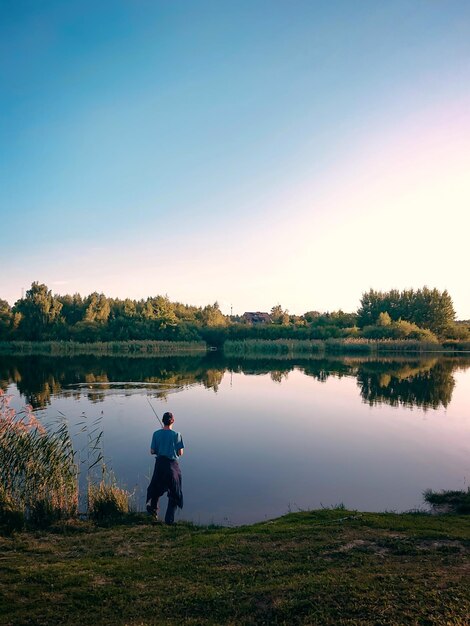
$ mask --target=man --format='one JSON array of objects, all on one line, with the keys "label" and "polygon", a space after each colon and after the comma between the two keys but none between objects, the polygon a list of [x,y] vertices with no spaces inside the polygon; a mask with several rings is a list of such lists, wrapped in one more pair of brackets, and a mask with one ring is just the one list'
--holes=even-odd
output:
[{"label": "man", "polygon": [[157,456],[152,478],[147,491],[147,511],[158,519],[159,499],[164,493],[168,492],[168,504],[165,519],[165,524],[173,524],[176,507],[183,508],[182,476],[178,458],[183,455],[184,445],[181,433],[173,430],[174,418],[173,413],[167,412],[162,416],[163,427],[153,433],[150,453]]}]

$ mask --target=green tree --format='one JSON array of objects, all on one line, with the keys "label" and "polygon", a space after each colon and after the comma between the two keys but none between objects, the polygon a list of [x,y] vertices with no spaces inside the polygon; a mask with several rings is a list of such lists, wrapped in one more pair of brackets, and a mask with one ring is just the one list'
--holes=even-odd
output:
[{"label": "green tree", "polygon": [[178,321],[174,312],[172,303],[167,296],[159,296],[148,298],[141,306],[141,315],[144,320],[157,322],[158,328],[163,329],[167,328],[169,326],[176,326]]},{"label": "green tree", "polygon": [[362,327],[374,325],[380,314],[388,310],[384,301],[384,296],[381,292],[371,289],[362,295],[360,302],[360,306],[357,313],[358,317],[358,325],[361,329]]},{"label": "green tree", "polygon": [[212,305],[207,305],[202,309],[200,313],[199,318],[203,326],[211,327],[222,326],[227,326],[227,319],[220,310],[218,302],[216,302]]},{"label": "green tree", "polygon": [[52,293],[45,284],[41,284],[37,282],[33,282],[30,289],[26,293],[25,297],[15,303],[13,311],[21,314],[21,320],[19,325],[19,329],[22,335],[27,339],[37,340],[48,337],[53,326],[59,321],[62,308],[61,302]]},{"label": "green tree", "polygon": [[290,319],[289,315],[288,310],[284,310],[280,304],[276,304],[278,305],[273,306],[270,313],[271,317],[274,324],[285,325],[289,325]]},{"label": "green tree", "polygon": [[84,318],[86,306],[81,295],[76,292],[73,296],[71,295],[57,296],[57,298],[62,305],[61,315],[64,321],[67,326],[73,326]]},{"label": "green tree", "polygon": [[4,300],[0,299],[0,339],[6,339],[9,335],[12,329],[13,319],[14,315],[10,306],[8,302]]},{"label": "green tree", "polygon": [[122,312],[124,317],[129,318],[135,318],[137,314],[136,304],[135,301],[131,300],[128,298],[126,298],[123,303],[123,305]]},{"label": "green tree", "polygon": [[422,289],[412,290],[381,292],[372,289],[362,295],[359,309],[357,314],[359,327],[364,328],[375,324],[381,313],[388,313],[392,321],[403,320],[415,324],[421,328],[427,329],[439,335],[445,334],[447,328],[451,327],[455,319],[455,313],[451,297],[447,291],[441,291],[424,287]]},{"label": "green tree", "polygon": [[94,292],[85,299],[85,304],[86,308],[83,320],[86,322],[90,322],[107,323],[111,309],[110,303],[105,295]]},{"label": "green tree", "polygon": [[392,322],[390,315],[386,312],[381,312],[378,317],[377,322],[377,326],[383,327],[390,326]]},{"label": "green tree", "polygon": [[177,303],[173,303],[173,309],[176,317],[179,321],[195,323],[197,319],[198,314],[201,310],[197,307],[176,302]]},{"label": "green tree", "polygon": [[304,316],[305,320],[310,324],[315,323],[317,319],[321,316],[321,313],[317,311],[309,311],[304,314]]},{"label": "green tree", "polygon": [[436,289],[424,288],[416,292],[416,312],[413,319],[409,320],[421,327],[430,329],[431,331],[440,335],[445,334],[448,327],[452,326],[455,320],[455,312],[451,298],[446,289],[442,292]]}]

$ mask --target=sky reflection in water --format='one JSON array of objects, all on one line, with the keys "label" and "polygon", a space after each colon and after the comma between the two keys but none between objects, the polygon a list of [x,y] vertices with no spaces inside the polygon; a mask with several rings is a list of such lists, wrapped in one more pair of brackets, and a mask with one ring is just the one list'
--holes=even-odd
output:
[{"label": "sky reflection in water", "polygon": [[[130,366],[135,384],[121,377],[127,366],[122,358],[117,372],[111,360],[99,359],[62,364],[60,359],[0,357],[0,383],[17,396],[19,388],[24,397],[14,399],[17,406],[32,399],[45,421],[66,414],[74,434],[85,413],[89,424],[98,419],[103,432],[104,455],[120,483],[134,490],[140,507],[153,463],[149,450],[151,434],[159,426],[147,402],[148,395],[159,415],[169,409],[176,415],[175,429],[182,431],[187,451],[181,461],[186,506],[179,517],[202,523],[242,524],[275,517],[288,511],[340,504],[362,510],[404,510],[423,506],[422,490],[466,488],[470,474],[470,360],[448,360],[363,362],[356,359],[299,363],[224,364],[194,363],[184,366],[147,360],[140,375],[135,362]],[[77,449],[85,446],[84,434],[76,438]]]}]

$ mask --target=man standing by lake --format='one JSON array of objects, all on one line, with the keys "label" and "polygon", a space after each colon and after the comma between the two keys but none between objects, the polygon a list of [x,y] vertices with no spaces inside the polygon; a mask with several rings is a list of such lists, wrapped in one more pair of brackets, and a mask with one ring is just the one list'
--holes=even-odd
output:
[{"label": "man standing by lake", "polygon": [[166,491],[168,495],[168,504],[165,519],[165,524],[173,524],[176,507],[183,508],[182,476],[177,457],[183,456],[184,446],[181,433],[173,430],[174,418],[172,412],[165,412],[162,418],[163,427],[153,433],[150,453],[157,455],[153,475],[147,491],[147,511],[158,519],[159,499]]}]

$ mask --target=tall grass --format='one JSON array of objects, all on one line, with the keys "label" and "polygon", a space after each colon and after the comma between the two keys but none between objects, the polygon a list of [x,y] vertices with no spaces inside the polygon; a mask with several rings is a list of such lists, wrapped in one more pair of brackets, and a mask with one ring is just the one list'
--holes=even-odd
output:
[{"label": "tall grass", "polygon": [[207,350],[206,342],[176,341],[160,341],[130,340],[128,341],[119,341],[82,343],[71,341],[14,341],[10,342],[4,341],[0,342],[0,354],[65,356],[84,355],[102,355],[111,356],[115,355],[136,356],[170,356],[175,354],[183,356],[190,356],[196,354],[205,354]]},{"label": "tall grass", "polygon": [[77,471],[72,444],[66,424],[62,424],[56,432],[51,433],[37,420],[29,406],[20,414],[9,406],[10,398],[0,389],[0,508],[18,512],[36,525],[46,525],[55,519],[67,517],[76,514],[78,505]]},{"label": "tall grass", "polygon": [[112,520],[120,517],[129,512],[129,499],[130,495],[128,491],[118,486],[113,473],[107,472],[105,466],[103,466],[103,475],[101,481],[97,484],[89,483],[88,488],[88,515],[90,519],[100,522],[108,520]]},{"label": "tall grass", "polygon": [[130,493],[118,486],[113,472],[108,469],[104,457],[102,440],[104,431],[100,429],[103,414],[90,423],[87,417],[83,412],[81,421],[76,424],[81,427],[80,432],[86,435],[86,446],[78,452],[79,465],[83,467],[87,485],[86,490],[86,514],[89,519],[100,522],[108,520],[112,521],[128,512]]},{"label": "tall grass", "polygon": [[348,338],[344,339],[328,339],[325,343],[325,350],[328,352],[367,352],[371,354],[389,352],[395,352],[399,353],[406,352],[418,353],[431,352],[444,352],[443,347],[435,342],[409,339],[381,339]]},{"label": "tall grass", "polygon": [[224,354],[229,357],[248,356],[251,358],[271,356],[307,356],[324,351],[324,342],[319,340],[298,340],[280,339],[274,340],[248,339],[243,341],[226,341],[224,344]]},{"label": "tall grass", "polygon": [[470,341],[460,340],[447,340],[442,343],[445,348],[453,350],[457,352],[470,352]]},{"label": "tall grass", "polygon": [[306,357],[316,354],[354,354],[358,353],[372,355],[379,353],[413,353],[444,352],[443,347],[436,343],[414,340],[372,340],[357,338],[347,338],[345,339],[310,340],[291,340],[287,339],[267,340],[258,339],[254,340],[228,341],[224,342],[224,354],[229,357],[247,357],[251,358],[272,357]]},{"label": "tall grass", "polygon": [[[118,486],[113,474],[105,466],[101,448],[102,431],[98,432],[99,420],[92,423],[90,433],[85,421],[83,430],[87,435],[86,457],[81,461],[74,452],[67,424],[63,423],[53,432],[46,429],[37,419],[29,405],[19,414],[10,405],[11,398],[0,389],[0,531],[8,533],[20,528],[26,523],[36,527],[44,527],[58,520],[78,515],[80,466],[84,465],[87,481],[86,515],[91,519],[98,521],[113,519],[128,512],[130,494]],[[101,479],[94,482],[92,478],[92,470],[97,467],[101,469]]]}]

